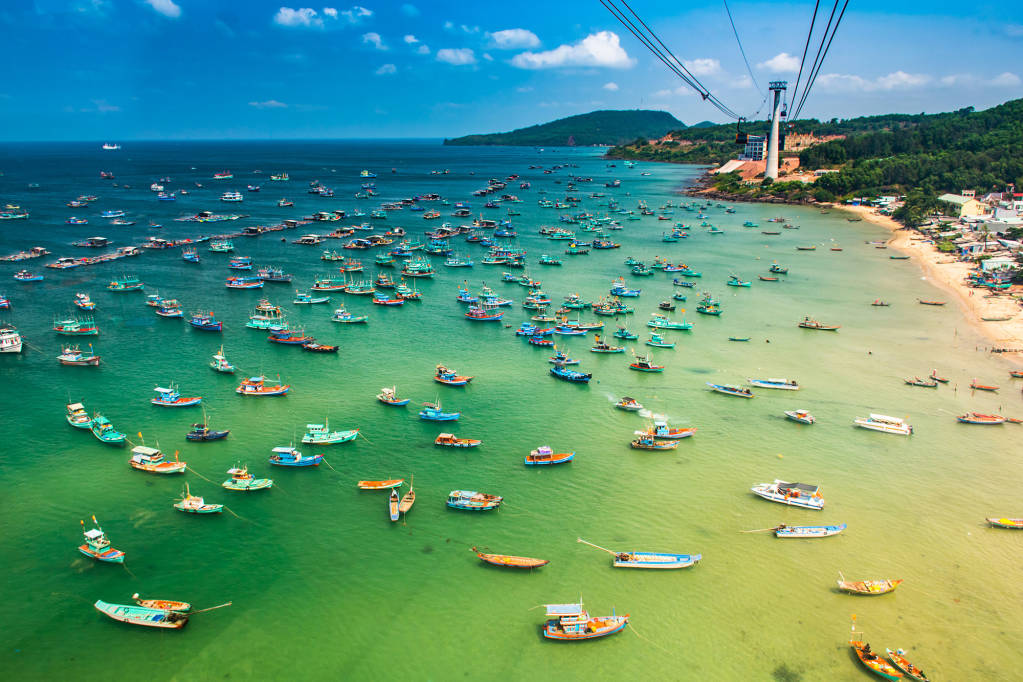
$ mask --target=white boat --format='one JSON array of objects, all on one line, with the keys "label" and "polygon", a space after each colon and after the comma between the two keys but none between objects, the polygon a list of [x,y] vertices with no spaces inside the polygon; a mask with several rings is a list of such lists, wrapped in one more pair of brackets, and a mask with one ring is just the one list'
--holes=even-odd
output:
[{"label": "white boat", "polygon": [[165,191],[165,186],[156,182],[155,182],[150,185],[150,191],[159,193]]},{"label": "white boat", "polygon": [[106,143],[102,145],[102,150],[121,150],[121,146],[118,144]]},{"label": "white boat", "polygon": [[797,410],[785,411],[784,413],[787,418],[793,421],[806,424],[811,424],[815,423],[815,417],[806,410]]},{"label": "white boat", "polygon": [[871,414],[866,418],[856,418],[854,422],[856,426],[872,430],[899,435],[911,435],[913,431],[912,426],[906,423],[904,419],[878,414]]},{"label": "white boat", "polygon": [[846,529],[847,525],[843,524],[820,526],[789,526],[784,524],[780,525],[774,529],[776,537],[783,538],[816,538],[827,537],[839,534]]},{"label": "white boat", "polygon": [[796,381],[783,378],[774,378],[760,379],[748,378],[748,383],[754,386],[762,388],[788,390],[798,390],[800,387]]},{"label": "white boat", "polygon": [[220,198],[221,201],[226,202],[243,202],[243,197],[239,192],[233,191],[229,191],[223,193]]},{"label": "white boat", "polygon": [[20,353],[22,350],[22,339],[18,331],[12,327],[2,327],[0,330],[0,353]]},{"label": "white boat", "polygon": [[329,427],[329,423],[326,419],[324,424],[306,424],[307,431],[302,439],[302,443],[307,444],[332,444],[348,442],[355,439],[359,433],[358,429],[346,431],[330,431]]},{"label": "white boat", "polygon": [[753,493],[767,500],[793,506],[816,510],[822,510],[825,501],[819,491],[819,486],[809,484],[791,483],[777,479],[772,483],[761,483],[750,489]]}]

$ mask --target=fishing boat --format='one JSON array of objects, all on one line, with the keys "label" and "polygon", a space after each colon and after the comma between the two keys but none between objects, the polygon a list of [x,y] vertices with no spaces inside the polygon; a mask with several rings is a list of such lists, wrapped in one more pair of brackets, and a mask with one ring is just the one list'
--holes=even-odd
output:
[{"label": "fishing boat", "polygon": [[1023,518],[1004,518],[986,518],[986,520],[991,526],[1000,528],[1013,529],[1023,529]]},{"label": "fishing boat", "polygon": [[72,317],[61,320],[55,320],[53,324],[53,329],[58,335],[71,336],[78,336],[99,335],[99,330],[92,316],[80,318]]},{"label": "fishing boat", "polygon": [[177,610],[158,608],[148,608],[136,605],[124,605],[108,603],[98,599],[94,605],[97,610],[111,618],[118,621],[135,625],[168,629],[180,629],[188,622],[189,614]]},{"label": "fishing boat", "polygon": [[220,349],[213,355],[209,365],[210,368],[218,372],[225,373],[235,373],[236,367],[228,361],[224,354],[223,345],[221,345]]},{"label": "fishing boat", "polygon": [[783,378],[774,378],[760,379],[748,378],[748,383],[755,387],[770,389],[789,390],[799,390],[800,387],[796,381]]},{"label": "fishing boat", "polygon": [[625,552],[610,550],[586,541],[578,537],[576,542],[585,544],[608,553],[612,556],[612,567],[662,569],[672,569],[687,568],[693,566],[701,560],[702,555],[679,554],[671,553],[636,552]]},{"label": "fishing boat", "polygon": [[651,360],[649,355],[638,355],[633,352],[634,362],[630,363],[629,368],[636,371],[655,373],[663,372],[665,367],[653,363]]},{"label": "fishing boat", "polygon": [[324,454],[319,454],[307,456],[292,446],[279,446],[273,448],[269,460],[270,464],[280,466],[295,467],[318,466],[324,458]]},{"label": "fishing boat", "polygon": [[948,302],[942,301],[931,300],[917,299],[920,304],[932,306],[944,306]]},{"label": "fishing boat", "polygon": [[439,383],[452,386],[465,386],[475,377],[458,375],[455,371],[439,364],[436,367],[436,372],[434,376],[434,380]]},{"label": "fishing boat", "polygon": [[186,439],[195,442],[203,442],[223,439],[229,435],[229,430],[218,431],[210,429],[208,425],[208,419],[204,419],[204,423],[192,423],[192,430],[186,434]]},{"label": "fishing boat", "polygon": [[1023,371],[1019,370],[1011,370],[1010,373],[1010,377],[1013,378],[1023,378]]},{"label": "fishing boat", "polygon": [[546,616],[551,619],[545,622],[543,632],[545,638],[563,641],[575,641],[599,638],[620,632],[628,623],[628,614],[621,617],[615,615],[600,617],[592,617],[583,608],[583,604],[545,604]]},{"label": "fishing boat", "polygon": [[946,384],[950,382],[950,379],[946,377],[942,377],[938,375],[936,370],[932,370],[932,372],[929,376],[931,380],[941,383]]},{"label": "fishing boat", "polygon": [[460,412],[444,412],[439,400],[435,403],[424,402],[419,414],[420,419],[431,421],[456,421],[460,416]]},{"label": "fishing boat", "polygon": [[773,483],[762,483],[750,488],[752,492],[761,498],[791,506],[795,506],[815,510],[821,510],[824,505],[824,500],[820,492],[819,486],[800,483],[791,483],[776,479]]},{"label": "fishing boat", "polygon": [[438,435],[433,444],[444,446],[460,448],[467,448],[476,447],[482,444],[482,440],[459,438],[449,433],[443,433]]},{"label": "fishing boat", "polygon": [[88,294],[84,293],[76,293],[75,295],[74,304],[78,307],[84,310],[94,310],[96,304],[90,298]]},{"label": "fishing boat", "polygon": [[169,388],[155,387],[154,390],[157,394],[157,397],[151,399],[151,404],[159,406],[176,407],[186,407],[200,404],[202,400],[202,396],[186,397],[181,396],[176,387],[172,383]]},{"label": "fishing boat", "polygon": [[669,427],[665,421],[656,421],[644,430],[637,430],[633,434],[658,439],[673,440],[677,440],[693,436],[698,429],[691,427]]},{"label": "fishing boat", "polygon": [[410,483],[410,488],[401,498],[398,504],[398,512],[405,514],[411,509],[414,504],[416,497],[414,490],[413,491],[414,478]]},{"label": "fishing boat", "polygon": [[100,356],[93,354],[92,346],[90,343],[88,355],[82,352],[78,346],[67,346],[62,348],[61,354],[56,357],[60,364],[68,366],[98,366],[100,362]]},{"label": "fishing boat", "polygon": [[66,405],[66,420],[73,427],[81,429],[89,429],[92,421],[88,414],[81,403],[70,403]]},{"label": "fishing boat", "polygon": [[551,562],[549,560],[509,555],[493,554],[479,551],[474,545],[471,549],[481,561],[493,565],[521,569],[529,569],[541,567]]},{"label": "fishing boat", "polygon": [[652,319],[647,322],[648,327],[656,329],[679,330],[687,331],[692,329],[694,325],[684,320],[677,322],[670,320],[667,316],[657,313],[652,313]]},{"label": "fishing boat", "polygon": [[107,418],[97,413],[91,421],[89,427],[94,436],[102,442],[109,444],[119,445],[123,444],[126,439],[126,435],[116,430]]},{"label": "fishing boat", "polygon": [[797,324],[800,328],[816,330],[833,331],[840,329],[840,325],[829,325],[807,317],[803,317],[805,318]]},{"label": "fishing boat", "polygon": [[650,338],[645,341],[646,345],[654,347],[674,349],[676,344],[673,342],[667,342],[663,337],[656,333],[651,333]]},{"label": "fishing boat", "polygon": [[592,373],[585,373],[571,370],[560,364],[556,364],[555,366],[550,368],[549,373],[555,377],[566,381],[578,383],[588,383],[592,378]]},{"label": "fishing boat", "polygon": [[195,248],[193,247],[187,247],[182,250],[182,259],[187,262],[196,263],[200,263],[200,258]]},{"label": "fishing boat", "polygon": [[247,396],[276,396],[286,394],[290,389],[290,385],[281,385],[279,378],[277,384],[267,385],[265,376],[256,376],[244,379],[236,389],[236,393]]},{"label": "fishing boat", "polygon": [[849,643],[860,662],[870,671],[883,679],[893,682],[900,682],[903,676],[899,670],[883,659],[872,652],[869,645],[861,641],[851,639]]},{"label": "fishing boat", "polygon": [[634,449],[649,450],[653,451],[662,450],[672,450],[677,448],[679,444],[677,440],[660,440],[647,436],[641,436],[630,442],[630,447]]},{"label": "fishing boat", "polygon": [[335,310],[332,315],[331,321],[347,324],[366,323],[368,322],[368,315],[357,316],[349,312],[343,307]]},{"label": "fishing boat", "polygon": [[895,590],[904,581],[900,579],[893,580],[889,579],[875,580],[849,581],[842,579],[837,581],[838,588],[843,591],[855,594],[873,596],[889,593]]},{"label": "fishing boat", "polygon": [[96,520],[95,516],[92,516],[92,520],[95,525],[95,528],[85,529],[84,519],[81,523],[83,529],[84,543],[77,548],[81,553],[102,562],[111,563],[123,563],[125,558],[125,552],[112,548],[110,542]]},{"label": "fishing boat", "polygon": [[619,326],[613,334],[614,337],[623,339],[628,340],[638,340],[638,334],[631,332],[627,328]]},{"label": "fishing boat", "polygon": [[769,271],[772,273],[783,274],[787,274],[789,270],[787,267],[782,267],[775,263],[770,266]]},{"label": "fishing boat", "polygon": [[751,337],[738,337],[730,336],[729,335],[728,340],[732,342],[746,342],[750,341]]},{"label": "fishing boat", "polygon": [[556,354],[548,359],[549,362],[553,364],[559,364],[564,366],[581,364],[579,360],[571,358],[562,350],[558,350],[556,350]]},{"label": "fishing boat", "polygon": [[995,425],[1006,423],[1006,418],[1000,415],[991,415],[972,412],[957,416],[957,421],[961,423]]},{"label": "fishing boat", "polygon": [[970,384],[970,388],[974,390],[979,390],[993,392],[1000,390],[998,386],[979,384],[976,379],[973,379]]},{"label": "fishing boat", "polygon": [[187,463],[177,460],[177,452],[173,462],[166,460],[164,454],[158,449],[142,445],[133,447],[129,465],[134,469],[150,473],[168,474],[185,473]]},{"label": "fishing boat", "polygon": [[476,511],[483,511],[497,509],[503,501],[503,497],[482,493],[476,491],[454,490],[450,492],[446,503],[448,507],[465,510]]},{"label": "fishing boat", "polygon": [[814,245],[810,245],[808,246],[798,246],[797,245],[796,250],[803,251],[815,251],[817,247]]},{"label": "fishing boat", "polygon": [[561,453],[556,453],[548,446],[540,446],[533,450],[523,459],[526,466],[552,465],[566,463],[574,460],[575,452]]},{"label": "fishing boat", "polygon": [[405,406],[412,400],[407,398],[403,399],[396,398],[396,387],[392,386],[393,387],[384,387],[380,389],[381,392],[375,397],[382,403],[392,406]]},{"label": "fishing boat", "polygon": [[404,484],[404,479],[392,479],[390,480],[362,480],[357,482],[357,488],[365,490],[388,490],[399,487]]},{"label": "fishing boat", "polygon": [[340,431],[331,431],[329,427],[329,420],[325,420],[324,424],[306,424],[306,432],[302,438],[302,444],[338,444],[348,442],[354,440],[359,434],[359,429]]},{"label": "fishing boat", "polygon": [[838,534],[847,528],[846,524],[815,526],[790,526],[785,524],[781,524],[773,529],[776,537],[783,538],[819,538],[832,536]]},{"label": "fishing boat", "polygon": [[388,503],[389,517],[392,522],[398,521],[400,517],[399,505],[400,503],[400,498],[396,489],[391,489]]},{"label": "fishing boat", "polygon": [[323,344],[319,343],[314,340],[311,340],[301,344],[302,349],[309,352],[328,353],[337,353],[339,350],[339,346]]},{"label": "fishing boat", "polygon": [[237,465],[227,470],[227,473],[231,474],[231,478],[222,483],[222,487],[229,490],[246,492],[272,488],[273,483],[273,479],[257,479],[247,471],[247,465],[243,466]]},{"label": "fishing boat", "polygon": [[908,385],[931,388],[938,388],[938,382],[931,379],[925,380],[918,377],[912,378],[905,378],[904,383]]},{"label": "fishing boat", "polygon": [[779,278],[777,277],[766,276],[760,275],[759,278],[760,281],[779,281]]},{"label": "fishing boat", "polygon": [[906,652],[901,648],[894,651],[886,648],[886,652],[890,661],[893,665],[910,679],[919,682],[930,682],[924,672],[905,658]]},{"label": "fishing boat", "polygon": [[107,289],[115,292],[136,291],[140,291],[144,289],[144,285],[137,277],[133,276],[123,275],[122,277],[114,279],[108,284]]},{"label": "fishing boat", "polygon": [[590,348],[590,352],[607,354],[612,353],[623,353],[625,349],[623,347],[611,345],[605,342],[598,333],[595,337],[595,344]]},{"label": "fishing boat", "polygon": [[815,417],[806,410],[792,410],[790,411],[785,411],[784,413],[787,419],[805,424],[811,424],[815,423]]},{"label": "fishing boat", "polygon": [[43,281],[44,276],[31,273],[26,270],[21,270],[14,274],[13,278],[18,281],[25,282]]},{"label": "fishing boat", "polygon": [[222,331],[223,325],[221,321],[216,319],[213,312],[198,311],[192,314],[189,324],[198,329],[205,331]]},{"label": "fishing boat", "polygon": [[166,318],[182,318],[183,314],[180,303],[175,299],[166,299],[161,301],[161,306],[155,311],[156,315]]},{"label": "fishing boat", "polygon": [[911,435],[914,429],[902,419],[878,414],[871,414],[866,418],[855,418],[854,424],[862,428],[893,434],[902,435]]},{"label": "fishing boat", "polygon": [[737,276],[731,275],[729,280],[725,283],[729,286],[738,287],[751,287],[751,282],[742,280]]}]

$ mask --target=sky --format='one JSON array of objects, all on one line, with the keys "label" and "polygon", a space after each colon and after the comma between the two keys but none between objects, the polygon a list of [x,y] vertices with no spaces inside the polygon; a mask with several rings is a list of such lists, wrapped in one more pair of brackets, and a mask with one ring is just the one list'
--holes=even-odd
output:
[{"label": "sky", "polygon": [[[451,0],[342,3],[274,0],[1,0],[0,7],[0,54],[6,67],[0,83],[0,140],[55,140],[365,138],[434,138],[502,131],[599,109],[657,109],[671,112],[685,123],[728,120],[681,82],[596,0],[531,1],[466,3]],[[851,0],[801,116],[825,119],[894,112],[909,113],[946,111],[968,106],[986,108],[1023,95],[1023,18],[1006,11],[1006,3],[978,0],[967,5],[941,0]],[[728,3],[753,72],[747,72],[723,4],[632,0],[632,7],[699,80],[730,108],[749,118],[766,117],[763,90],[771,80],[795,81],[814,5],[813,1],[773,2],[733,0]]]}]

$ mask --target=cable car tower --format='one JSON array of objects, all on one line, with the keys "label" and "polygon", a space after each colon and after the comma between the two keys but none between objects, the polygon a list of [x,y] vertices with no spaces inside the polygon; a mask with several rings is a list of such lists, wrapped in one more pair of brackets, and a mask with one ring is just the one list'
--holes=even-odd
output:
[{"label": "cable car tower", "polygon": [[787,81],[771,81],[768,88],[774,95],[772,114],[772,120],[768,143],[767,157],[765,173],[765,178],[776,180],[778,176],[779,154],[779,136],[780,118],[782,114],[782,94],[787,88]]}]

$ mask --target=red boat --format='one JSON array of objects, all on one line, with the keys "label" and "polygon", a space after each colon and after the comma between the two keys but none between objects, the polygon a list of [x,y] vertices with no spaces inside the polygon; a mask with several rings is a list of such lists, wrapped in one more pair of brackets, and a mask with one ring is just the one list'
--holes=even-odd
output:
[{"label": "red boat", "polygon": [[970,385],[971,389],[978,390],[989,391],[993,392],[999,390],[998,386],[985,385],[977,383],[977,379],[973,379]]},{"label": "red boat", "polygon": [[471,549],[482,561],[494,565],[521,569],[526,568],[530,569],[541,567],[549,563],[549,560],[518,556],[493,554],[481,552],[475,546]]},{"label": "red boat", "polygon": [[437,365],[434,380],[440,383],[452,386],[463,386],[468,384],[474,377],[470,376],[457,375],[455,371],[448,368],[442,365]]},{"label": "red boat", "polygon": [[288,345],[303,345],[311,343],[315,343],[315,339],[309,336],[305,336],[303,331],[287,331],[283,330],[279,332],[273,332],[267,341]]}]

